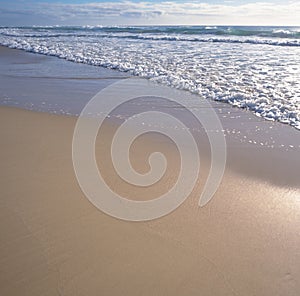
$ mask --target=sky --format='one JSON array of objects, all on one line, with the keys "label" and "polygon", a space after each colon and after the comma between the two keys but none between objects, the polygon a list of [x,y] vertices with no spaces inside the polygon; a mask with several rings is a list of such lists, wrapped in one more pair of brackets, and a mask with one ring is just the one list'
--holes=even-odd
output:
[{"label": "sky", "polygon": [[281,26],[285,25],[300,26],[300,0],[211,0],[202,1],[186,0],[171,1],[157,0],[153,1],[147,0],[142,1],[132,0],[125,1],[115,0],[111,1],[103,0],[19,0],[0,0],[0,26],[63,25],[106,25],[110,26],[119,25],[266,25]]}]

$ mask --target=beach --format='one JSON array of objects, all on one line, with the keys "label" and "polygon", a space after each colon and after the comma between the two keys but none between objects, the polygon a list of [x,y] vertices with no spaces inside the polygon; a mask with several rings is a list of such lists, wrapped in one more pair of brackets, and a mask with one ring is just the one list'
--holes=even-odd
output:
[{"label": "beach", "polygon": [[[203,188],[211,160],[203,143],[202,172],[191,194],[182,205],[173,212],[159,219],[143,222],[129,222],[114,218],[97,209],[85,196],[78,184],[72,162],[72,138],[78,114],[83,106],[99,89],[114,81],[129,76],[112,70],[108,73],[91,66],[79,65],[52,57],[43,56],[1,47],[0,51],[1,77],[0,136],[1,141],[0,276],[0,295],[265,295],[300,295],[300,238],[299,234],[300,214],[299,150],[300,146],[299,131],[290,126],[258,118],[248,111],[238,109],[215,102],[226,134],[227,152],[227,165],[221,184],[213,198],[205,207],[198,207],[199,196]],[[178,156],[173,144],[156,135],[139,139],[131,151],[132,163],[142,172],[148,169],[145,160],[158,146],[168,157],[170,167],[155,191],[148,191],[144,196],[140,189],[127,187],[111,169],[110,162],[106,156],[107,146],[118,121],[113,119],[106,123],[96,145],[97,162],[111,187],[135,200],[149,199],[154,194],[158,195],[167,190],[178,174]],[[58,106],[49,109],[50,95],[57,99]],[[67,110],[71,97],[79,100],[72,110]],[[47,77],[39,74],[40,69],[46,69]],[[200,130],[199,137],[200,146],[204,139]],[[83,77],[92,79],[81,79],[80,73],[88,73]],[[60,72],[54,71],[55,67],[62,67]],[[81,67],[75,73],[72,67]],[[26,91],[20,89],[27,86]]]}]

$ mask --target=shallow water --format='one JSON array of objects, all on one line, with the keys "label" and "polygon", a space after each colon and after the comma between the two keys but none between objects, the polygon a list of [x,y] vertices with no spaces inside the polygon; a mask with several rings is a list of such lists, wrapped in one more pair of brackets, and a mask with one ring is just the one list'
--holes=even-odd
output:
[{"label": "shallow water", "polygon": [[30,28],[0,28],[0,44],[37,53],[50,55],[76,62],[114,69],[134,75],[147,78],[166,85],[196,93],[206,98],[231,104],[237,107],[249,109],[256,115],[265,119],[283,122],[300,129],[300,34],[298,28],[260,27],[43,27],[34,27]]}]

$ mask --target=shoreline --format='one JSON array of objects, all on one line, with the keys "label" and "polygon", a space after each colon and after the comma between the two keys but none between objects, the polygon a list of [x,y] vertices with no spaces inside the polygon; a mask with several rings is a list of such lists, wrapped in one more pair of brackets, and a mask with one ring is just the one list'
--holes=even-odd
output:
[{"label": "shoreline", "polygon": [[[28,58],[30,55],[34,61],[34,58],[38,58],[51,61],[55,61],[60,60],[62,64],[68,65],[67,67],[73,64],[74,69],[81,67],[85,74],[90,75],[89,69],[90,70],[94,68],[99,69],[99,73],[92,71],[92,73],[97,77],[67,77],[63,76],[59,77],[47,76],[37,76],[27,77],[31,79],[33,78],[46,79],[44,78],[71,80],[89,80],[93,81],[100,80],[110,80],[114,81],[127,78],[136,77],[126,72],[120,71],[116,69],[106,68],[106,67],[83,63],[79,62],[75,62],[67,59],[56,56],[34,52],[25,50],[26,49],[13,48],[4,45],[0,45],[1,56],[3,56],[3,51],[6,55],[7,52],[13,53],[14,52],[17,54],[13,56],[15,57],[21,53],[25,53],[22,58]],[[275,124],[286,125],[298,131],[300,130],[294,126],[288,124],[277,120],[264,118],[256,115],[248,108],[243,108],[237,107],[231,104],[216,100],[208,99],[210,103],[215,109],[220,108],[238,110],[237,113],[242,113],[244,112],[249,113],[248,115],[255,118],[259,122],[270,122]],[[114,82],[110,82],[98,85],[98,90],[104,88],[108,85]],[[92,92],[87,93],[87,91],[85,88],[85,95],[96,94]],[[72,113],[77,116],[78,116],[80,112],[78,113]],[[50,66],[56,66],[54,62]],[[24,109],[33,110],[28,107]],[[41,111],[36,109],[35,109],[35,111]],[[56,109],[55,114],[58,113]],[[100,77],[96,76],[100,75]]]},{"label": "shoreline", "polygon": [[[31,111],[7,106],[0,106],[1,171],[0,230],[0,294],[7,295],[147,295],[259,295],[263,296],[298,295],[300,288],[300,239],[298,232],[300,225],[299,132],[285,125],[259,120],[247,112],[228,107],[224,109],[217,102],[215,107],[221,117],[226,133],[228,160],[222,183],[212,200],[203,208],[198,207],[198,200],[207,177],[210,160],[203,129],[195,130],[201,152],[201,172],[193,192],[177,210],[159,219],[140,223],[121,221],[105,214],[90,203],[79,187],[72,164],[72,139],[77,117]],[[68,62],[56,63],[53,58],[37,58],[10,52],[14,57],[4,60],[17,77],[10,77],[0,73],[7,80],[1,80],[4,91],[15,91],[16,98],[23,86],[27,84],[22,98],[27,101],[31,96],[34,104],[45,102],[41,95],[56,99],[57,104],[68,105],[70,97],[89,99],[92,94],[104,86],[89,80],[76,80],[76,85],[65,78],[55,79],[35,78],[41,84],[31,89],[33,79],[24,79],[27,73],[48,71],[54,78],[59,68],[65,76],[79,66],[69,66]],[[123,119],[116,117],[106,122],[96,140],[96,160],[111,188],[133,200],[145,200],[167,191],[176,179],[179,165],[177,151],[172,143],[157,135],[142,137],[136,141],[130,153],[133,166],[142,173],[149,169],[148,155],[159,148],[168,158],[168,168],[162,181],[146,192],[122,182],[111,168],[111,160],[107,156],[111,135]],[[79,65],[88,78],[92,70]],[[250,138],[258,143],[249,143]],[[112,82],[119,78],[107,79]]]},{"label": "shoreline", "polygon": [[[56,58],[4,47],[0,47],[0,64],[3,66],[0,75],[2,82],[2,92],[0,89],[0,106],[13,106],[30,110],[70,116],[78,116],[85,104],[100,90],[122,78],[128,78],[127,74],[118,71],[71,62]],[[228,148],[227,167],[237,172],[253,178],[264,180],[272,184],[285,187],[300,188],[300,182],[297,176],[300,166],[300,136],[299,131],[290,126],[277,122],[266,121],[253,115],[251,111],[232,107],[228,104],[210,101],[222,124]],[[202,145],[201,139],[205,138],[205,132],[201,126],[195,126],[191,122],[190,130],[195,132],[199,139],[200,148],[204,151],[200,156],[209,159],[209,150],[207,143]],[[131,111],[125,108],[121,113],[111,117],[119,124],[123,123],[120,118],[126,118]],[[148,107],[146,102],[139,107],[141,112]],[[6,96],[11,100],[2,100]],[[69,79],[71,74],[75,79]],[[34,73],[36,78],[31,78]]]}]

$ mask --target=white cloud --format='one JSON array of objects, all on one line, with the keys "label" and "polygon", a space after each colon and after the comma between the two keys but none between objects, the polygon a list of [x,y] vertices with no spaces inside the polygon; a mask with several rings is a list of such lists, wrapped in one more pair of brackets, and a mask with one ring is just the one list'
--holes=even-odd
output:
[{"label": "white cloud", "polygon": [[192,2],[163,2],[159,3],[147,2],[134,2],[126,1],[124,2],[115,2],[76,4],[44,3],[36,4],[30,8],[29,3],[26,8],[12,9],[0,10],[0,19],[1,15],[18,14],[22,17],[25,15],[31,15],[33,19],[43,17],[56,23],[75,24],[159,24],[219,24],[270,25],[300,25],[300,1],[290,2],[284,4],[260,2],[236,5],[228,1],[223,4],[213,4]]}]

